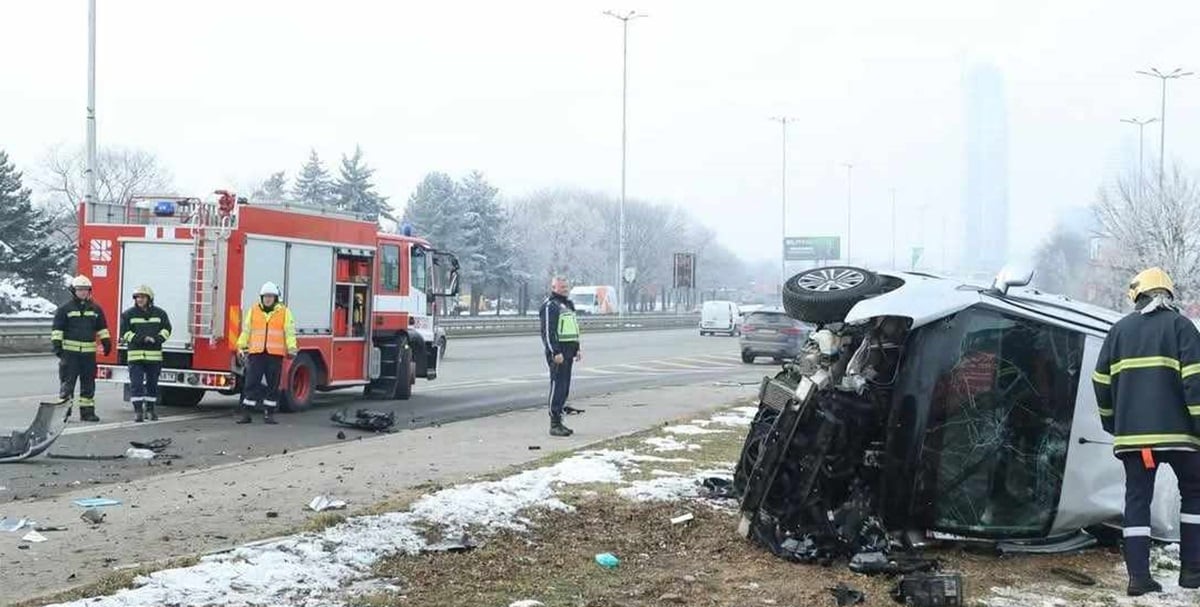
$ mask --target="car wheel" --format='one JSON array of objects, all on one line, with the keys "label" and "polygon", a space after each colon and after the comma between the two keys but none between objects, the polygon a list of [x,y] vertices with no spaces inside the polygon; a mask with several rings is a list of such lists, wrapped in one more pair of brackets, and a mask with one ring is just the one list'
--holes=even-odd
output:
[{"label": "car wheel", "polygon": [[856,303],[879,293],[881,282],[879,276],[867,270],[849,266],[831,266],[812,269],[796,274],[785,282],[782,295],[785,309],[789,316],[797,320],[812,323],[841,322]]},{"label": "car wheel", "polygon": [[303,411],[311,407],[314,397],[317,379],[317,368],[310,355],[305,353],[300,353],[292,360],[285,377],[282,382],[280,410],[284,412],[296,412]]},{"label": "car wheel", "polygon": [[748,364],[753,364],[756,358],[754,354],[744,350],[741,354],[741,359],[743,363]]},{"label": "car wheel", "polygon": [[161,406],[174,407],[194,407],[198,405],[204,397],[206,390],[178,387],[169,387],[165,386],[159,388],[159,403]]},{"label": "car wheel", "polygon": [[446,338],[442,337],[444,338],[439,338],[438,343],[437,341],[439,356],[439,360],[444,359],[446,350],[447,342]]}]

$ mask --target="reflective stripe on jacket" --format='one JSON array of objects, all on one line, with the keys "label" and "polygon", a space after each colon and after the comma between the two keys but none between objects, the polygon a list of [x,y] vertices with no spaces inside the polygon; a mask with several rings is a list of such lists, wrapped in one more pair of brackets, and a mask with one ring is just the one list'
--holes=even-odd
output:
[{"label": "reflective stripe on jacket", "polygon": [[276,303],[268,313],[260,304],[252,307],[244,316],[243,328],[237,344],[238,349],[254,354],[265,352],[272,355],[283,356],[289,352],[297,350],[293,315],[288,308],[280,303]]},{"label": "reflective stripe on jacket", "polygon": [[58,342],[64,351],[80,353],[96,353],[96,341],[110,340],[110,336],[103,310],[91,300],[84,301],[73,298],[68,302],[63,304],[56,310],[50,338],[52,342]]},{"label": "reflective stripe on jacket", "polygon": [[1147,314],[1133,312],[1114,325],[1103,343],[1092,378],[1103,428],[1114,436],[1114,451],[1119,452],[1146,449],[1179,449],[1200,450],[1200,332],[1192,322],[1174,310],[1161,309]]},{"label": "reflective stripe on jacket", "polygon": [[[159,362],[163,361],[162,346],[170,338],[172,327],[167,313],[151,303],[144,311],[135,305],[122,312],[120,326],[121,340],[127,344],[127,362]],[[146,338],[153,339],[152,343],[147,343]]]}]

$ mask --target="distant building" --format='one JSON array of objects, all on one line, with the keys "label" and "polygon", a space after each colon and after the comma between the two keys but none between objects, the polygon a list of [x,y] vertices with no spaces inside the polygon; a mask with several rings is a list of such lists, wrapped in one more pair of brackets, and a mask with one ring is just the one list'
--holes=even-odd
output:
[{"label": "distant building", "polygon": [[965,103],[965,143],[966,171],[963,204],[964,234],[963,269],[966,273],[992,275],[999,271],[1008,261],[1009,229],[1007,112],[1002,74],[998,68],[988,63],[969,68],[963,80]]}]

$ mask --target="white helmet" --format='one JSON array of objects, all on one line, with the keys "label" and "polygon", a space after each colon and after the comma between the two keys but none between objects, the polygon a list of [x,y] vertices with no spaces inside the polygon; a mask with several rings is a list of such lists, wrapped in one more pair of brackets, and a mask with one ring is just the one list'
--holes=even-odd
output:
[{"label": "white helmet", "polygon": [[71,289],[80,288],[92,288],[92,283],[88,277],[83,275],[78,275],[71,279],[69,286]]},{"label": "white helmet", "polygon": [[267,282],[262,285],[259,293],[260,297],[264,295],[274,295],[277,299],[281,296],[279,287],[275,283],[271,282]]}]

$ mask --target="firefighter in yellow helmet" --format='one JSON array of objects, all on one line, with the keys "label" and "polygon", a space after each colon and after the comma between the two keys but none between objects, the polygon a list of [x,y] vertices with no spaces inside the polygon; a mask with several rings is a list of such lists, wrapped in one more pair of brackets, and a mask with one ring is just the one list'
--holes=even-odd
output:
[{"label": "firefighter in yellow helmet", "polygon": [[72,299],[58,307],[52,324],[51,341],[53,351],[59,360],[60,390],[60,402],[67,403],[72,402],[76,381],[79,383],[80,395],[78,400],[80,419],[89,422],[98,422],[94,407],[97,340],[101,343],[103,354],[107,356],[113,346],[103,310],[92,299],[92,284],[88,276],[78,275],[70,280],[69,289],[72,294]]},{"label": "firefighter in yellow helmet", "polygon": [[135,422],[143,422],[146,417],[153,421],[159,419],[155,410],[158,397],[158,383],[163,361],[162,347],[170,337],[172,328],[168,314],[154,304],[154,292],[149,286],[141,285],[133,291],[132,298],[135,304],[122,313],[120,321],[120,337],[126,348],[126,356],[131,388],[131,399],[135,412]]},{"label": "firefighter in yellow helmet", "polygon": [[[245,362],[244,379],[241,402],[241,415],[236,422],[242,424],[251,422],[251,408],[260,403],[263,409],[265,424],[276,424],[273,414],[278,405],[283,359],[293,357],[298,351],[292,312],[280,301],[280,288],[272,282],[266,282],[260,290],[260,301],[245,312],[242,331],[237,344],[239,355]],[[266,384],[265,389],[261,384],[265,378]]]},{"label": "firefighter in yellow helmet", "polygon": [[1176,476],[1182,500],[1180,542],[1181,556],[1180,587],[1200,589],[1200,330],[1176,308],[1176,290],[1170,277],[1160,268],[1150,268],[1138,274],[1131,282],[1128,294],[1136,310],[1115,324],[1109,331],[1099,354],[1093,380],[1103,429],[1114,436],[1114,451],[1124,466],[1126,478],[1123,530],[1125,559],[1129,580],[1127,594],[1134,597],[1163,589],[1150,574],[1151,506],[1157,469],[1162,462],[1170,465]]}]

